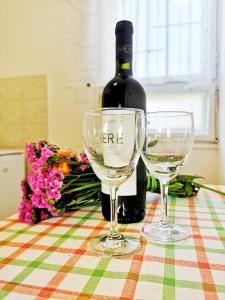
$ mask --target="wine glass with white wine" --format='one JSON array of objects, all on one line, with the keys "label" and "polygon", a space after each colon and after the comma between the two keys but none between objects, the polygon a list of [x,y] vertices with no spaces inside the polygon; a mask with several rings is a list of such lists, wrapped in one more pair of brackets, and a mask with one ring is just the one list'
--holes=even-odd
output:
[{"label": "wine glass with white wine", "polygon": [[117,191],[119,186],[125,182],[132,174],[135,169],[140,156],[144,140],[144,111],[139,109],[117,108],[104,108],[100,109],[92,109],[85,111],[83,122],[83,139],[85,151],[92,167],[97,176],[109,189],[110,193],[111,215],[111,223],[109,233],[93,237],[90,241],[90,250],[96,254],[120,258],[133,254],[140,249],[141,244],[138,238],[131,236],[125,236],[119,232],[117,221]]},{"label": "wine glass with white wine", "polygon": [[194,134],[194,127],[193,114],[189,112],[175,111],[159,111],[157,112],[151,112],[146,114],[146,120],[145,140],[142,155],[143,160],[150,174],[159,180],[160,184],[161,198],[161,215],[159,223],[145,224],[142,230],[142,235],[149,241],[165,244],[173,244],[186,239],[189,237],[189,233],[185,228],[171,223],[168,218],[168,206],[167,201],[169,181],[178,175],[180,168],[184,165],[193,146]]}]

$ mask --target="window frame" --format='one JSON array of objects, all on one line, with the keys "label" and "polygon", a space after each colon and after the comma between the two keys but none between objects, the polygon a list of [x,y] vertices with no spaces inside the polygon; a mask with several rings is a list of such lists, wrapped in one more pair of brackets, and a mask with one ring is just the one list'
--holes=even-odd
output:
[{"label": "window frame", "polygon": [[218,144],[218,137],[219,101],[219,86],[218,82],[219,80],[218,76],[219,62],[219,38],[221,20],[219,18],[219,0],[214,0],[212,15],[212,34],[211,41],[212,45],[211,52],[211,57],[212,61],[211,66],[212,77],[211,82],[199,75],[192,75],[188,80],[186,75],[179,76],[159,77],[152,78],[140,77],[136,78],[145,86],[146,94],[150,96],[152,92],[170,92],[193,91],[200,92],[204,90],[208,92],[208,99],[206,105],[208,105],[208,134],[203,136],[195,135],[195,142],[201,144],[205,143],[210,144]]}]

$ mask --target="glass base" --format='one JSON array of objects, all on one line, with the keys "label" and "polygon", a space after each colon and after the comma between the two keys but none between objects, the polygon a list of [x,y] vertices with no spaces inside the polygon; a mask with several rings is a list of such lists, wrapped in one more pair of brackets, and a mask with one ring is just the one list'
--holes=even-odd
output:
[{"label": "glass base", "polygon": [[122,258],[136,253],[141,248],[141,244],[139,240],[139,239],[132,237],[125,237],[121,234],[117,237],[112,237],[105,235],[100,235],[95,237],[90,240],[89,247],[90,251],[95,253],[95,254],[109,257]]},{"label": "glass base", "polygon": [[153,243],[168,244],[175,244],[185,240],[189,238],[190,236],[189,232],[184,228],[178,225],[167,223],[169,224],[158,223],[154,223],[152,224],[148,224],[144,225],[141,235],[148,241],[155,242]]}]

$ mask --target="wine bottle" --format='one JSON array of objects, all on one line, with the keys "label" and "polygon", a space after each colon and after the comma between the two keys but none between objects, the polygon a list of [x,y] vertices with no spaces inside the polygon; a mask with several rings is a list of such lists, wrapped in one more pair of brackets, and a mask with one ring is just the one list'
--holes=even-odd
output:
[{"label": "wine bottle", "polygon": [[[132,44],[133,26],[131,22],[126,20],[118,21],[115,29],[116,41],[116,72],[115,76],[104,88],[102,96],[102,107],[118,107],[137,108],[146,110],[146,97],[144,89],[139,82],[132,77]],[[133,223],[141,221],[145,215],[146,189],[145,179],[146,181],[145,167],[141,157],[136,169],[131,177],[122,185],[120,187],[118,191],[118,223]],[[109,192],[106,187],[102,185],[102,191],[101,195],[102,199],[102,212],[105,219],[110,221],[110,201]]]}]

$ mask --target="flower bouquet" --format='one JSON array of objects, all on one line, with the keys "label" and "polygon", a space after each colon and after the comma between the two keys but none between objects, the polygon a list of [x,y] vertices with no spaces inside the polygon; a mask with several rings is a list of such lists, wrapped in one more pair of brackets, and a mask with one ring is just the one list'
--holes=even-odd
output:
[{"label": "flower bouquet", "polygon": [[78,155],[72,150],[64,150],[54,145],[50,144],[45,141],[41,141],[36,143],[30,143],[26,145],[26,157],[31,166],[32,170],[28,172],[27,178],[21,182],[23,196],[19,208],[19,220],[29,224],[33,224],[53,216],[58,216],[68,211],[79,209],[80,205],[95,203],[100,200],[100,182],[94,173],[84,152]]},{"label": "flower bouquet", "polygon": [[[54,145],[50,144],[45,141],[40,141],[36,143],[30,143],[26,145],[26,153],[27,159],[31,166],[32,170],[28,172],[27,178],[21,182],[23,196],[19,208],[19,220],[31,224],[37,223],[50,217],[61,215],[68,211],[76,210],[85,205],[96,204],[100,199],[101,183],[93,171],[91,166],[84,152],[78,155],[73,151],[61,149]],[[196,182],[195,180],[203,177],[188,175],[179,175],[169,182],[169,195],[173,195],[177,197],[185,197],[196,196],[200,188],[204,188],[220,194],[225,195],[225,193]],[[146,176],[146,190],[155,193],[160,193],[160,188],[159,181],[148,173]]]}]

